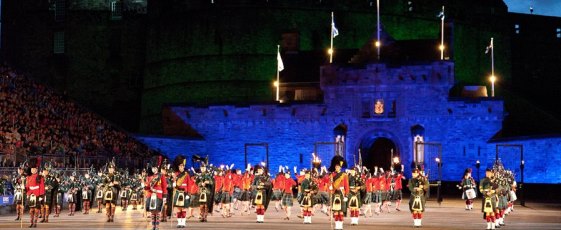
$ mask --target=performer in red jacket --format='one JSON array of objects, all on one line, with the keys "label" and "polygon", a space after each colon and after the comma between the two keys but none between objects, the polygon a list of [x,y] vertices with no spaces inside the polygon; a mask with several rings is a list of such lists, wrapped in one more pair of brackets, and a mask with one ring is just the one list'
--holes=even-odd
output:
[{"label": "performer in red jacket", "polygon": [[190,198],[188,194],[191,179],[189,175],[185,170],[186,160],[184,156],[180,155],[175,158],[173,164],[173,168],[174,172],[173,177],[173,187],[174,189],[172,206],[176,209],[177,213],[177,228],[185,228],[186,224],[186,210],[189,206]]},{"label": "performer in red jacket", "polygon": [[25,187],[26,193],[28,200],[27,204],[29,209],[31,225],[28,227],[36,227],[41,205],[43,201],[43,196],[45,192],[44,183],[44,177],[38,174],[38,169],[40,164],[37,158],[32,158],[29,162],[29,167],[32,174],[26,178],[26,182]]},{"label": "performer in red jacket", "polygon": [[347,200],[346,196],[350,192],[348,175],[342,171],[342,168],[346,167],[346,162],[342,156],[337,155],[332,158],[331,165],[329,169],[330,173],[330,184],[329,188],[331,192],[331,204],[335,226],[335,230],[343,230],[343,224],[344,220],[343,218],[346,214],[346,204]]},{"label": "performer in red jacket", "polygon": [[145,206],[147,211],[151,212],[153,230],[157,230],[159,226],[160,218],[160,213],[166,200],[167,192],[167,181],[164,174],[163,176],[160,172],[160,168],[162,165],[161,161],[162,157],[161,156],[152,159],[151,164],[151,169],[152,175],[148,176],[145,183],[145,186],[147,201]]}]

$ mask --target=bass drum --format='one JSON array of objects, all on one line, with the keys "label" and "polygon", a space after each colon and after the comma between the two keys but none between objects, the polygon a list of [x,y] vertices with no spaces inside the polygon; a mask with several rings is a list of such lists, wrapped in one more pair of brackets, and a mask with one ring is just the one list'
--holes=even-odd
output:
[{"label": "bass drum", "polygon": [[466,193],[467,200],[468,199],[475,199],[476,197],[476,193],[474,189],[472,187],[471,189],[467,189],[465,193]]}]

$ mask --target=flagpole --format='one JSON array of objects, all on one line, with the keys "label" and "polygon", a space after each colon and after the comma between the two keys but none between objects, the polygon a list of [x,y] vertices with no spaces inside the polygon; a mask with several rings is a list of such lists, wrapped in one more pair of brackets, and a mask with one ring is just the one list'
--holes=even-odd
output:
[{"label": "flagpole", "polygon": [[[279,62],[277,59],[277,73],[276,78],[277,76],[276,83],[276,101],[279,101],[280,97],[280,75],[279,66]],[[280,55],[280,45],[277,45],[277,55]]]},{"label": "flagpole", "polygon": [[332,22],[331,26],[330,41],[330,48],[329,52],[330,56],[330,62],[328,63],[332,63],[333,55],[333,40],[334,36],[333,38],[334,26],[334,14],[335,13],[331,12]]},{"label": "flagpole", "polygon": [[495,95],[494,89],[494,85],[496,78],[494,72],[494,38],[491,38],[491,57],[492,71],[491,80],[490,78],[492,85],[492,97],[496,96]]},{"label": "flagpole", "polygon": [[380,25],[380,0],[377,0],[377,40],[375,44],[377,51],[377,60],[380,60],[380,49],[381,45],[380,40],[380,30],[381,32]]},{"label": "flagpole", "polygon": [[446,7],[442,6],[441,27],[441,43],[440,47],[441,55],[441,60],[444,60],[444,23],[445,17],[444,12],[445,8]]}]

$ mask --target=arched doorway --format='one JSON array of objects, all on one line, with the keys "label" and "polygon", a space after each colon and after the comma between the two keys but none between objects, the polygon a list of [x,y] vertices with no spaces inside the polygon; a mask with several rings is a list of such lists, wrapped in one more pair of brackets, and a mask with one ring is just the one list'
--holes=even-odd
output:
[{"label": "arched doorway", "polygon": [[373,171],[374,167],[383,168],[385,172],[390,169],[392,158],[392,156],[399,156],[399,152],[397,150],[396,145],[391,139],[383,137],[376,137],[374,138],[369,138],[362,141],[360,146],[362,161],[363,166],[366,166],[369,170]]}]

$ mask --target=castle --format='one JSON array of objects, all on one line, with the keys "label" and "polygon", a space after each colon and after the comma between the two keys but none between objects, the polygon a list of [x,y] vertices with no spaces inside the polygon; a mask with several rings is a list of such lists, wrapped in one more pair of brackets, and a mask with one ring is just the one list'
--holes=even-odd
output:
[{"label": "castle", "polygon": [[[176,105],[169,105],[169,114],[178,118],[199,135],[199,139],[180,139],[152,136],[139,137],[150,145],[172,155],[178,154],[208,156],[211,162],[217,165],[233,163],[238,166],[267,162],[272,170],[284,165],[310,168],[313,153],[326,163],[335,153],[345,156],[351,165],[359,163],[372,169],[376,166],[388,169],[393,158],[397,156],[405,166],[405,171],[409,174],[412,163],[423,164],[432,179],[440,178],[438,164],[440,163],[443,171],[442,180],[454,181],[461,177],[466,168],[475,169],[477,161],[483,169],[491,166],[497,157],[521,179],[521,166],[532,173],[525,176],[524,181],[534,183],[561,183],[560,169],[549,164],[541,164],[545,155],[549,162],[559,162],[561,158],[560,148],[561,138],[557,137],[531,139],[495,140],[494,136],[501,130],[504,112],[502,100],[488,97],[478,98],[449,97],[449,93],[454,81],[454,63],[449,61],[437,61],[428,63],[404,65],[395,67],[382,63],[371,64],[361,69],[340,67],[332,65],[323,66],[321,70],[321,88],[324,93],[324,103],[260,104],[239,107],[231,105],[200,107]],[[545,177],[535,171],[541,171],[551,176]]]},{"label": "castle", "polygon": [[[502,90],[510,90],[544,104],[559,82],[561,27],[561,18],[509,13],[503,0],[452,1],[448,0],[380,0],[383,31],[406,49],[392,50],[384,40],[381,61],[371,61],[363,55],[376,28],[376,1],[292,0],[113,0],[22,0],[4,2],[1,48],[3,58],[42,82],[53,86],[79,102],[129,130],[140,131],[139,138],[172,157],[177,153],[208,155],[214,164],[233,162],[237,165],[268,161],[272,168],[282,164],[310,167],[311,152],[317,153],[324,162],[335,152],[343,154],[351,164],[361,161],[364,165],[387,167],[393,156],[399,156],[408,173],[412,162],[421,162],[434,174],[437,155],[442,164],[443,180],[457,180],[465,168],[488,167],[498,156],[522,178],[522,168],[533,173],[525,175],[525,181],[535,183],[561,183],[559,135],[537,136],[527,132],[516,123],[541,112],[527,103],[508,111],[506,101],[520,103],[519,97],[503,97]],[[465,85],[487,85],[490,66],[489,58],[483,52],[491,37],[495,37],[496,74],[500,77],[497,98],[481,97],[461,97],[455,91]],[[284,83],[281,89],[288,100],[283,103],[275,103],[272,82],[275,77],[276,44],[281,44],[281,53],[287,64],[280,76]],[[335,42],[334,65],[325,65],[325,50],[329,45],[330,12],[334,12],[340,33]],[[438,62],[436,46],[440,34],[438,11],[446,4],[445,43],[447,60]],[[412,46],[406,41],[425,41],[426,46]],[[533,124],[558,128],[545,121]],[[385,57],[402,58],[397,64]],[[506,138],[502,135],[506,129],[513,134]]]}]

